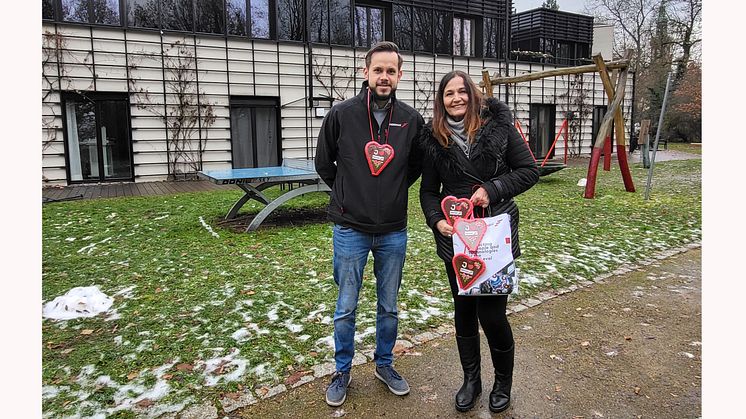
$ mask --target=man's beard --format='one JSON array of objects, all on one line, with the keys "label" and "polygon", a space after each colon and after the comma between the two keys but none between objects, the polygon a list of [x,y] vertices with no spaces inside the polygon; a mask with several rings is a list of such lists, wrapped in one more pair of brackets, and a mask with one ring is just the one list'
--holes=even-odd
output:
[{"label": "man's beard", "polygon": [[381,95],[377,93],[377,88],[381,86],[376,86],[376,88],[372,89],[371,90],[373,99],[380,102],[387,101],[388,101],[391,95],[395,92],[396,88],[390,84],[386,85],[384,85],[390,88],[390,90],[389,94],[385,95]]}]

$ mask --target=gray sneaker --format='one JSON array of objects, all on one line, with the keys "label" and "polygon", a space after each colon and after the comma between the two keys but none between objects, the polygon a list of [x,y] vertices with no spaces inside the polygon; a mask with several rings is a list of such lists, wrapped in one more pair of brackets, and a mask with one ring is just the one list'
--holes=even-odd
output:
[{"label": "gray sneaker", "polygon": [[326,402],[328,405],[336,407],[342,405],[346,399],[347,388],[351,381],[351,377],[350,372],[343,372],[337,371],[332,375],[331,382],[328,387],[326,393]]},{"label": "gray sneaker", "polygon": [[391,365],[384,366],[376,366],[375,371],[375,376],[386,384],[391,392],[397,395],[402,396],[408,394],[410,390],[410,388],[406,380],[397,373]]}]

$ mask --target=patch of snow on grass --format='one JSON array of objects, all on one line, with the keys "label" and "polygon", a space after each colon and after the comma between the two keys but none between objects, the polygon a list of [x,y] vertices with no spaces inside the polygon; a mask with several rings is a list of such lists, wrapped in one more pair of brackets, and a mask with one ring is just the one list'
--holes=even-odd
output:
[{"label": "patch of snow on grass", "polygon": [[267,313],[267,316],[270,321],[275,321],[279,319],[277,312],[278,309],[275,307]]},{"label": "patch of snow on grass", "polygon": [[335,349],[334,337],[330,335],[325,337],[317,339],[315,343],[317,347],[322,348],[327,347],[325,348],[329,348],[333,350]]},{"label": "patch of snow on grass", "polygon": [[292,323],[292,319],[288,319],[283,323],[285,327],[293,333],[297,333],[303,330],[303,326],[296,324]]},{"label": "patch of snow on grass", "polygon": [[111,307],[113,303],[113,299],[100,291],[97,285],[87,287],[77,287],[73,288],[63,295],[58,297],[44,305],[42,313],[43,317],[58,320],[67,320],[77,318],[84,318],[96,316],[97,314],[108,311]]},{"label": "patch of snow on grass", "polygon": [[205,221],[201,215],[199,218],[199,220],[202,225],[212,236],[216,238],[220,238],[220,236],[213,230],[211,226],[208,225]]},{"label": "patch of snow on grass", "polygon": [[86,253],[90,255],[98,244],[103,244],[111,240],[112,238],[113,237],[108,237],[99,242],[95,242],[85,246],[77,251],[77,253],[81,253],[85,251]]},{"label": "patch of snow on grass", "polygon": [[[216,385],[222,381],[230,382],[239,380],[246,372],[247,360],[236,357],[240,354],[240,350],[234,349],[231,353],[225,356],[211,359],[204,361],[205,368],[203,374],[206,386],[211,387]],[[222,374],[225,370],[231,371],[228,374]]]},{"label": "patch of snow on grass", "polygon": [[233,333],[231,336],[233,339],[240,343],[245,341],[250,336],[250,332],[245,328],[241,328]]}]

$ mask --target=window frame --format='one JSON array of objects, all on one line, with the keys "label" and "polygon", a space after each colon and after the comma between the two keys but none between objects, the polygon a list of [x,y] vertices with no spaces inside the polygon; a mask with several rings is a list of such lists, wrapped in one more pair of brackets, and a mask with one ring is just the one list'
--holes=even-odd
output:
[{"label": "window frame", "polygon": [[[61,92],[60,98],[63,136],[63,141],[66,177],[68,185],[81,184],[90,184],[105,181],[114,182],[131,181],[135,181],[134,144],[132,133],[132,120],[131,109],[132,105],[129,94],[125,92],[110,92],[106,91],[86,92],[81,92],[66,90]],[[83,99],[94,104],[95,110],[95,118],[97,141],[97,152],[101,158],[101,149],[99,139],[100,132],[99,123],[98,103],[101,101],[112,100],[125,102],[127,111],[123,118],[126,123],[129,148],[129,164],[132,176],[128,178],[111,178],[107,180],[100,176],[98,180],[72,180],[71,175],[70,156],[67,117],[67,108],[66,103],[69,101],[82,101]]]},{"label": "window frame", "polygon": [[80,0],[87,5],[88,21],[84,22],[72,21],[65,20],[62,11],[62,0],[51,0],[53,3],[52,7],[54,12],[54,20],[51,20],[42,18],[42,21],[53,22],[58,22],[68,24],[99,26],[108,28],[117,27],[124,27],[125,19],[124,13],[125,9],[124,5],[127,0],[116,0],[118,4],[118,8],[117,8],[119,19],[119,23],[109,24],[111,23],[96,22],[92,21],[94,17],[93,10],[93,0]]},{"label": "window frame", "polygon": [[[474,16],[455,13],[453,15],[453,27],[452,25],[454,35],[452,38],[452,55],[459,57],[477,57],[477,35],[476,37],[477,29],[477,24],[478,18]],[[470,37],[469,41],[470,49],[469,53],[461,53],[464,49],[464,45],[463,41],[464,37],[464,27],[463,23],[466,21],[470,22]],[[455,51],[455,41],[456,21],[460,21],[459,29],[461,42],[461,51]]]},{"label": "window frame", "polygon": [[[351,6],[356,9],[353,13],[352,26],[352,43],[355,48],[369,48],[374,45],[371,26],[372,9],[380,10],[381,14],[381,22],[383,26],[381,33],[383,39],[380,41],[391,40],[387,37],[387,33],[390,32],[389,25],[387,21],[387,16],[390,14],[387,8],[381,5],[368,2],[356,2]],[[365,9],[366,15],[366,39],[367,45],[358,45],[357,40],[357,8],[359,7]]]},{"label": "window frame", "polygon": [[[355,24],[357,17],[355,11],[357,7],[367,7],[366,20],[370,23],[370,9],[382,10],[383,40],[393,41],[396,35],[401,50],[413,53],[418,53],[501,60],[501,45],[506,42],[499,17],[489,14],[482,15],[459,12],[449,5],[440,8],[433,3],[427,5],[423,2],[376,0],[323,0],[323,4],[326,8],[324,34],[325,40],[312,40],[310,20],[310,8],[315,5],[309,0],[282,0],[290,2],[299,1],[303,2],[302,39],[279,39],[280,24],[279,7],[280,0],[267,0],[268,10],[268,37],[255,37],[251,14],[253,0],[241,0],[245,8],[244,35],[230,34],[228,17],[229,7],[228,0],[222,0],[222,32],[202,32],[198,30],[200,25],[197,14],[197,0],[189,0],[192,7],[192,28],[185,30],[164,28],[163,0],[157,0],[157,27],[137,26],[130,24],[130,0],[118,0],[119,10],[119,24],[94,23],[89,22],[62,21],[61,5],[63,0],[51,0],[54,18],[50,19],[41,18],[44,23],[55,22],[92,27],[117,27],[147,31],[156,31],[205,36],[221,36],[227,39],[241,39],[335,46],[357,49],[369,47],[368,45],[358,45]],[[465,21],[471,22],[470,40],[470,49],[465,52],[463,43],[460,51],[454,51],[453,40],[457,22],[459,22],[459,31],[463,34]],[[346,20],[345,30],[349,33],[337,33],[343,37],[349,36],[348,42],[338,43],[339,36],[335,39],[332,21],[342,16],[338,13],[333,15],[333,9],[342,9],[349,5],[348,13],[343,13]],[[486,55],[487,18],[491,20],[495,37],[495,57]],[[444,19],[451,25],[447,41],[449,52],[442,50],[445,45],[434,25]],[[422,31],[418,32],[417,23],[421,14],[427,14],[426,19],[431,23],[430,27],[421,27]],[[395,25],[396,20],[395,13],[403,20],[409,20],[409,27],[402,31]],[[93,0],[82,0],[91,11]],[[421,48],[416,47],[419,41],[430,41]],[[335,2],[341,2],[342,8],[338,8]]]}]

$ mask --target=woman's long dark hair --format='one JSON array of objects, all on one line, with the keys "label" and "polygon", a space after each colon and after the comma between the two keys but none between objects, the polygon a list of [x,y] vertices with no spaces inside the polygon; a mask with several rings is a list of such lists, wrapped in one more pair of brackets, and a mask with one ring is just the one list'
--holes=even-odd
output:
[{"label": "woman's long dark hair", "polygon": [[443,95],[446,86],[454,77],[462,77],[469,99],[466,113],[464,117],[464,126],[470,143],[474,141],[475,135],[482,123],[480,115],[482,100],[482,96],[481,92],[467,74],[459,69],[448,73],[441,79],[436,96],[434,107],[434,115],[432,123],[432,129],[435,137],[442,146],[448,147],[450,135],[452,134],[446,120],[447,112],[445,108]]}]

